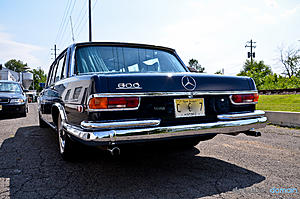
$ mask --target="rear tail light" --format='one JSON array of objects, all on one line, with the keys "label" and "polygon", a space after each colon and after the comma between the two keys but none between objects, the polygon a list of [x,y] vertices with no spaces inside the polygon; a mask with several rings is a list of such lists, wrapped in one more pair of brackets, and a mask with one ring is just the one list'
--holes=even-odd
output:
[{"label": "rear tail light", "polygon": [[233,95],[230,97],[233,104],[254,104],[258,103],[259,95],[256,93],[252,94],[237,94]]},{"label": "rear tail light", "polygon": [[89,109],[102,109],[106,110],[115,109],[113,110],[122,109],[136,109],[139,107],[140,99],[137,97],[94,97],[89,100]]}]

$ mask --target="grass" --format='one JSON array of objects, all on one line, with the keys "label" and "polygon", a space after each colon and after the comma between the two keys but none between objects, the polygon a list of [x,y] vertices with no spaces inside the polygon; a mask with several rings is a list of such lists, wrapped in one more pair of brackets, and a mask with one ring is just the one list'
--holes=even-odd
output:
[{"label": "grass", "polygon": [[259,98],[259,102],[257,106],[258,111],[259,110],[272,111],[281,111],[296,112],[300,112],[300,95],[295,94],[293,95],[260,95]]}]

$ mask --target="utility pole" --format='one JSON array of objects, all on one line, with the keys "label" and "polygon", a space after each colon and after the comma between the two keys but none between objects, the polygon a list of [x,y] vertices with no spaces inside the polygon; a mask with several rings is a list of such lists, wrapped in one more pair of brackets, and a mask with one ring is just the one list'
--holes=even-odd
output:
[{"label": "utility pole", "polygon": [[[251,58],[251,66],[253,63],[253,58],[255,58],[255,52],[253,52],[253,48],[257,48],[256,47],[254,44],[257,42],[253,42],[252,39],[251,40],[246,42],[245,48],[249,47],[250,48],[250,52],[248,52],[248,58]],[[248,45],[249,43],[250,45],[251,46]]]},{"label": "utility pole", "polygon": [[92,29],[91,14],[91,0],[87,0],[89,1],[89,42],[92,42]]},{"label": "utility pole", "polygon": [[55,48],[50,50],[54,50],[54,54],[52,53],[50,54],[55,56],[54,57],[55,60],[57,56],[57,50],[60,50],[56,48],[56,44],[55,43],[54,47]]}]

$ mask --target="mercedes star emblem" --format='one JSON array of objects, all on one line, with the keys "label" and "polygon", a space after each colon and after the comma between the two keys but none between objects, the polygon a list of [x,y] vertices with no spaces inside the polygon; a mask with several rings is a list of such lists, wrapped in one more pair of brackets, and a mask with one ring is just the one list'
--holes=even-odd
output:
[{"label": "mercedes star emblem", "polygon": [[193,91],[196,87],[196,82],[194,78],[189,76],[184,76],[181,81],[182,85],[185,89],[189,91]]}]

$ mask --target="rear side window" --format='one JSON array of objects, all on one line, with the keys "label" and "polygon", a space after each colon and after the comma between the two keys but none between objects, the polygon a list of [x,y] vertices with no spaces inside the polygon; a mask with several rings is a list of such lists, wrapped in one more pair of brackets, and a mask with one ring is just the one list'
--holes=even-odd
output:
[{"label": "rear side window", "polygon": [[50,68],[50,71],[48,79],[48,85],[50,85],[54,83],[54,79],[56,71],[57,65],[56,63],[58,62],[56,62],[54,63],[53,64]]},{"label": "rear side window", "polygon": [[64,56],[58,60],[57,69],[55,77],[55,82],[57,82],[59,80],[64,78],[62,73],[64,68],[65,62],[65,56]]},{"label": "rear side window", "polygon": [[70,92],[71,94],[71,89],[69,89],[66,94],[64,100],[67,101],[69,100]]},{"label": "rear side window", "polygon": [[73,94],[73,100],[78,100],[80,93],[81,93],[82,87],[76,87]]},{"label": "rear side window", "polygon": [[47,82],[47,86],[48,86],[56,82],[61,79],[65,78],[65,72],[66,56],[66,52],[63,53],[65,54],[60,55],[51,66],[50,69],[48,76]]}]

